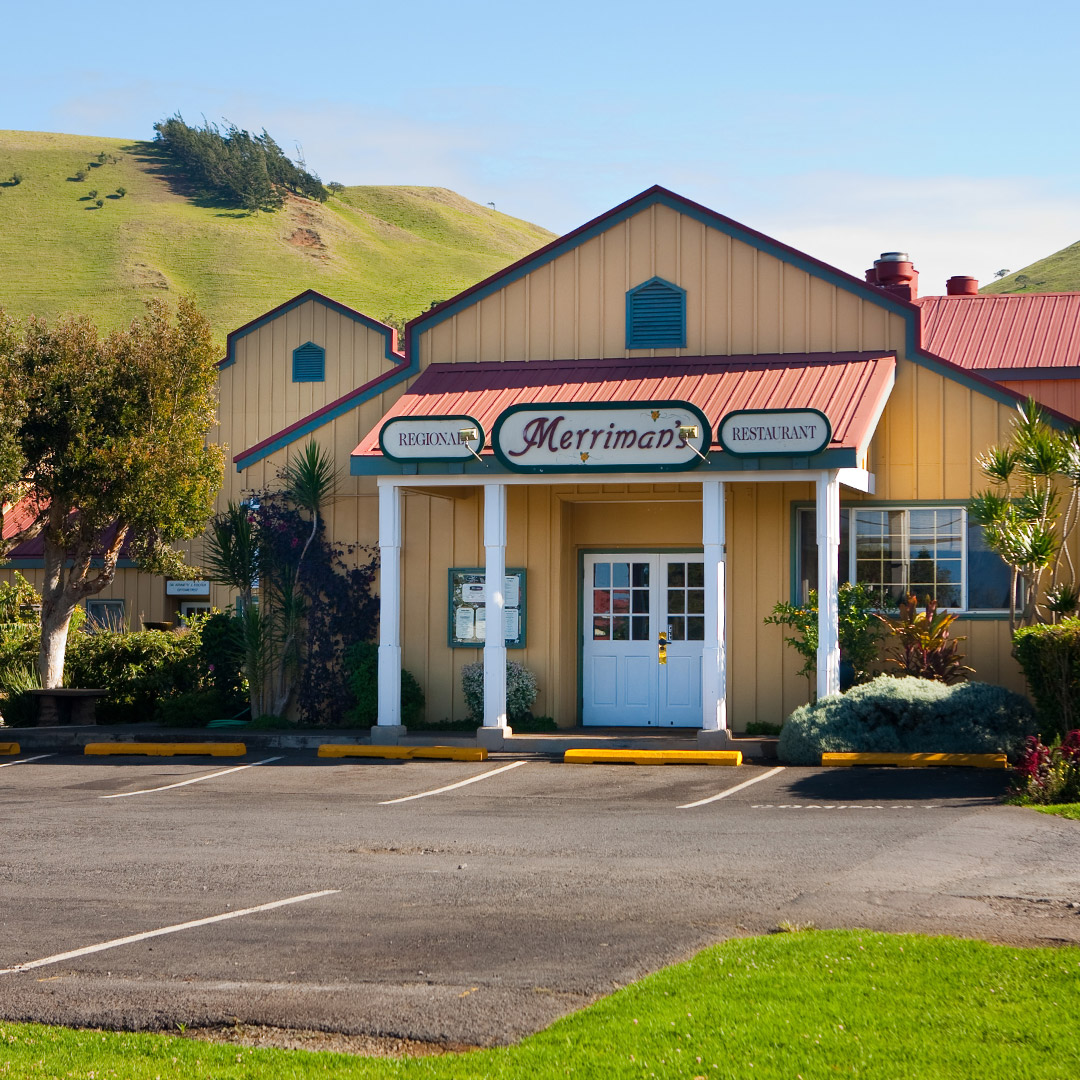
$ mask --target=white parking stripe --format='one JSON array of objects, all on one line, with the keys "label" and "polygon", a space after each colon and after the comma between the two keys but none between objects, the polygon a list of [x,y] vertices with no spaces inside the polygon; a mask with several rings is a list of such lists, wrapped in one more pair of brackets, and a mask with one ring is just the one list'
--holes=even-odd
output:
[{"label": "white parking stripe", "polygon": [[242,916],[269,910],[337,893],[340,889],[327,889],[234,911],[131,935],[21,964],[7,969],[0,969],[0,975],[25,971],[102,951],[124,945],[188,929],[228,920]]},{"label": "white parking stripe", "polygon": [[279,755],[264,760],[235,767],[198,777],[152,789],[144,789],[136,791],[99,796],[102,799],[112,799],[162,791],[178,788],[250,768],[282,759],[283,755]]},{"label": "white parking stripe", "polygon": [[679,805],[677,809],[693,808],[720,800],[754,784],[762,781],[784,770],[784,766],[778,766],[759,776],[749,779],[715,795],[687,804]]},{"label": "white parking stripe", "polygon": [[409,801],[449,791],[490,778],[495,775],[528,763],[527,761],[519,760],[462,781],[432,790],[401,798],[384,801],[378,805],[390,805]]},{"label": "white parking stripe", "polygon": [[44,754],[12,761],[0,763],[0,768],[11,766],[44,759],[57,755],[54,753]]}]

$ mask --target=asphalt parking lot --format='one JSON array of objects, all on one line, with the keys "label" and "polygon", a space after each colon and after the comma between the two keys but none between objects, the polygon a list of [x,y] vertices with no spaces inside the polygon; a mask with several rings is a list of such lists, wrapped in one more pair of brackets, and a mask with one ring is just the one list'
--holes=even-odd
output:
[{"label": "asphalt parking lot", "polygon": [[782,922],[970,935],[1017,943],[1080,942],[1080,833],[1078,824],[999,804],[1004,774],[972,769],[813,769],[769,767],[568,765],[542,758],[455,762],[325,760],[279,751],[237,759],[50,756],[0,759],[0,883],[0,1018],[82,1025],[165,1029],[237,1022],[482,1044],[510,1041],[640,976],[732,934],[768,932]]}]

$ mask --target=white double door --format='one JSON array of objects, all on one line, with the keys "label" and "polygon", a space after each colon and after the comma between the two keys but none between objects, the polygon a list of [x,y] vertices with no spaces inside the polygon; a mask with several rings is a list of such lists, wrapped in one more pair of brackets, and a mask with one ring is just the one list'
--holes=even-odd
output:
[{"label": "white double door", "polygon": [[[584,559],[582,670],[583,720],[584,725],[702,727],[702,653],[705,636],[704,562],[700,554],[590,554]],[[666,663],[661,663],[661,632],[666,636]]]}]

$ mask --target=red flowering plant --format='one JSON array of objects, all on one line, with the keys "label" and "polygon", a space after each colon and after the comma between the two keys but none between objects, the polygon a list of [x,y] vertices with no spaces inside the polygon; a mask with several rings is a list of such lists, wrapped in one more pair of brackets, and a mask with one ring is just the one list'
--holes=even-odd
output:
[{"label": "red flowering plant", "polygon": [[1018,803],[1043,805],[1080,802],[1080,728],[1068,732],[1059,745],[1046,746],[1035,735],[1028,738],[1023,756],[1011,771],[1010,800]]}]

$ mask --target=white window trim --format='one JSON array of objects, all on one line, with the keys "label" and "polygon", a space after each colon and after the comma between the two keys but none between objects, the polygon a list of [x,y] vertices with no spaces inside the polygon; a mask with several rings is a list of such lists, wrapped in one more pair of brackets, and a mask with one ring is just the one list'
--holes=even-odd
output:
[{"label": "white window trim", "polygon": [[[886,505],[862,504],[858,502],[848,502],[841,507],[849,513],[846,540],[848,545],[847,576],[849,581],[855,582],[857,569],[856,514],[858,510],[889,512],[904,511],[901,537],[904,551],[910,552],[910,512],[916,510],[958,510],[961,514],[961,606],[938,607],[938,611],[947,611],[960,616],[971,615],[999,616],[1008,614],[1009,607],[991,608],[969,608],[969,519],[966,507],[963,503],[934,503],[927,505],[916,502],[907,503],[897,502]],[[910,557],[904,560],[905,580],[903,587],[906,594],[910,589],[910,582],[906,579],[910,568]],[[815,514],[814,506],[798,506],[798,513]],[[801,550],[797,578],[801,580],[805,568],[801,564]],[[801,527],[796,529],[795,544],[800,547]]]}]

